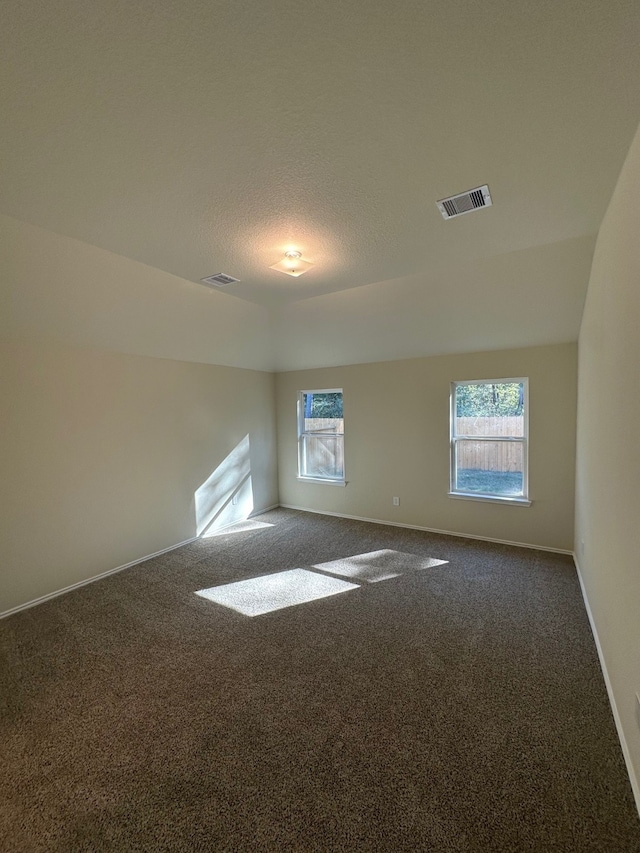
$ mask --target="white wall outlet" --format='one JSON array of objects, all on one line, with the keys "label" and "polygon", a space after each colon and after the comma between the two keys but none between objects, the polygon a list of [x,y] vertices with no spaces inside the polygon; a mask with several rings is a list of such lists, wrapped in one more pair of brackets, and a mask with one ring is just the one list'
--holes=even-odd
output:
[{"label": "white wall outlet", "polygon": [[395,496],[392,498],[393,506],[399,506],[400,504],[400,498],[396,496]]},{"label": "white wall outlet", "polygon": [[238,496],[236,495],[235,494],[232,498],[232,505],[237,505],[238,503]]}]

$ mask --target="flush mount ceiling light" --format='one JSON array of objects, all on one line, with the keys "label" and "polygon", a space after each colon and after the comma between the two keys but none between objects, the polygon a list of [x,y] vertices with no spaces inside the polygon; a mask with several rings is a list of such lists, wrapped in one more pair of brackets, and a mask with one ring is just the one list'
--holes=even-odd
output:
[{"label": "flush mount ceiling light", "polygon": [[294,277],[298,277],[310,269],[314,264],[301,258],[301,252],[296,250],[289,250],[283,254],[285,255],[282,261],[270,266],[270,268],[285,273]]}]

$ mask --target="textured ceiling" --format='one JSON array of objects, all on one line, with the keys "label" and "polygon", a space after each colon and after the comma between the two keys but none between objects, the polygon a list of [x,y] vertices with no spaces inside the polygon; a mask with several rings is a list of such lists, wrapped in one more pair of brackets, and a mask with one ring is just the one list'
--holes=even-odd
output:
[{"label": "textured ceiling", "polygon": [[[473,301],[478,322],[491,313],[492,289],[478,293],[472,268],[506,254],[535,264],[535,251],[581,239],[587,257],[640,116],[640,4],[635,0],[410,0],[398,3],[354,0],[227,2],[216,0],[113,0],[106,2],[2,0],[0,43],[0,106],[4,128],[0,138],[0,212],[109,250],[192,281],[221,270],[243,280],[224,293],[280,310],[287,303],[382,282],[414,282],[424,275],[447,315],[448,282],[456,280],[451,299]],[[445,223],[438,213],[436,199],[488,182],[495,206]],[[315,268],[296,280],[268,268],[291,246],[300,249]],[[556,284],[560,301],[566,269],[560,266]],[[553,313],[553,292],[545,288],[544,305]],[[535,328],[522,337],[536,341]],[[579,323],[579,299],[572,325]],[[575,268],[584,274],[584,256]]]}]

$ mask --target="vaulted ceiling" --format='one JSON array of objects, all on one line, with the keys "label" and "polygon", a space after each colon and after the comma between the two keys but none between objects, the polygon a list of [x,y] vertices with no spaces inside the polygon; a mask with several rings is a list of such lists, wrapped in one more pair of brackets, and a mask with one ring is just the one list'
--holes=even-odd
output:
[{"label": "vaulted ceiling", "polygon": [[[242,280],[224,290],[224,297],[252,302],[270,310],[278,368],[576,340],[596,233],[640,117],[640,5],[634,0],[369,0],[238,2],[212,0],[112,0],[105,2],[3,0],[0,34],[0,107],[4,128],[0,138],[0,212],[136,260],[192,282],[221,271]],[[436,200],[487,183],[494,206],[444,222]],[[269,268],[292,246],[315,266],[295,279]]]}]

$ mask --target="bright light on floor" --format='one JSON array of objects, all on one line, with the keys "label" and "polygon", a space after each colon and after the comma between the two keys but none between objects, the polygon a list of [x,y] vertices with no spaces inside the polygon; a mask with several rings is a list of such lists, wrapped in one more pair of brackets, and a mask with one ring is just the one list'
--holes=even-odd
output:
[{"label": "bright light on floor", "polygon": [[292,569],[273,574],[198,591],[197,595],[236,611],[247,616],[256,616],[335,595],[360,587],[356,584],[350,583],[302,569]]},{"label": "bright light on floor", "polygon": [[385,549],[378,551],[365,553],[321,564],[316,564],[314,568],[333,574],[373,583],[390,579],[401,575],[408,571],[413,571],[445,564],[449,561],[421,557],[406,553]]},{"label": "bright light on floor", "polygon": [[221,530],[215,530],[202,534],[201,539],[210,538],[251,531],[273,527],[274,525],[269,523],[256,521],[249,519],[248,520],[236,523]]}]

